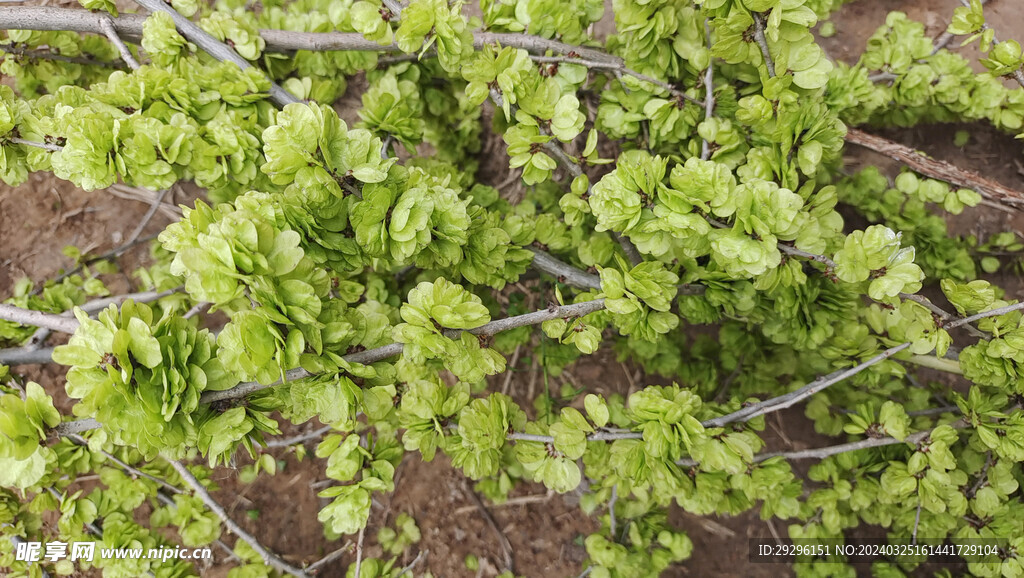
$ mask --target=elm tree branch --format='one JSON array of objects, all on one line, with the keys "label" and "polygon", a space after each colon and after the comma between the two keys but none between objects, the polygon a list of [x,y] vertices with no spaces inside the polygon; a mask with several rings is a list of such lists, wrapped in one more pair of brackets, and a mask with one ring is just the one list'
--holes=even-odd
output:
[{"label": "elm tree branch", "polygon": [[[530,55],[531,60],[540,63],[573,64],[580,65],[592,70],[606,70],[633,77],[644,82],[654,85],[660,89],[668,92],[672,97],[690,102],[702,107],[706,106],[707,100],[701,100],[690,96],[668,83],[637,72],[625,66],[623,61],[611,55],[604,53],[608,60],[589,60],[573,55],[578,53],[579,47],[573,47],[570,51],[560,56]],[[509,36],[522,36],[520,35],[505,35]]]},{"label": "elm tree branch", "polygon": [[[491,336],[504,331],[562,318],[577,318],[604,309],[604,299],[597,299],[574,304],[559,306],[493,321],[477,328],[466,330],[468,333],[479,336]],[[304,369],[296,368],[286,372],[285,380],[269,384],[261,384],[257,382],[247,382],[222,391],[209,391],[200,396],[200,404],[241,398],[253,393],[313,375]],[[367,364],[383,360],[401,353],[404,347],[402,343],[393,343],[388,345],[344,356],[344,360],[350,363]],[[462,330],[446,330],[444,335],[453,339],[458,338]]]},{"label": "elm tree branch", "polygon": [[969,188],[976,191],[988,200],[1010,205],[1019,210],[1024,206],[1024,193],[1009,188],[972,171],[960,168],[947,162],[930,158],[906,146],[850,127],[846,136],[846,141],[875,151],[904,164],[916,172],[960,187]]},{"label": "elm tree branch", "polygon": [[[834,270],[837,266],[835,262],[826,256],[807,252],[780,241],[777,244],[777,249],[781,252],[792,256],[801,257],[824,264],[830,270]],[[705,220],[714,227],[721,229],[733,228],[728,224],[710,216],[706,216]]]},{"label": "elm tree branch", "polygon": [[[74,333],[79,325],[78,319],[64,314],[55,314],[26,309],[6,304],[0,304],[0,319],[16,322],[22,325],[40,327],[68,334]],[[82,310],[89,313],[101,310],[112,304],[120,304],[132,298],[137,302],[144,302],[153,301],[179,291],[181,287],[163,292],[144,292],[97,299],[86,303],[81,306]]]},{"label": "elm tree branch", "polygon": [[[600,431],[587,436],[587,441],[611,441],[629,439],[642,439],[642,433],[629,431],[621,432],[617,432]],[[514,432],[508,434],[506,438],[511,441],[522,441],[544,443],[554,443],[554,438],[552,436]]]},{"label": "elm tree branch", "polygon": [[[536,61],[571,62],[585,66],[616,71],[653,84],[675,95],[705,107],[706,102],[688,97],[668,83],[651,78],[625,67],[622,59],[601,50],[577,46],[525,34],[475,32],[474,49],[494,44],[527,50]],[[108,17],[79,9],[23,6],[7,8],[0,12],[0,30],[59,30],[103,34],[100,19]],[[948,180],[953,184],[972,188],[996,201],[1024,204],[1024,195],[972,173],[944,163],[922,164],[922,157],[908,148],[883,138],[871,136],[871,143],[865,143],[861,132],[851,129],[845,140],[853,143],[884,148],[890,156],[897,154],[900,161],[906,153],[917,157],[906,163],[918,172],[940,179],[944,173],[955,175],[960,180]],[[285,52],[298,50],[321,51],[366,51],[395,54],[402,52],[396,45],[382,46],[355,33],[329,32],[319,33],[264,29],[259,31],[268,52]],[[142,34],[143,16],[125,13],[111,19],[119,37],[138,40]],[[764,33],[764,17],[754,12],[756,40],[766,61],[770,76],[775,76],[774,66]],[[288,102],[295,102],[294,97],[285,93]],[[35,142],[45,148],[60,147]],[[158,0],[143,0],[155,4],[163,4]],[[548,51],[562,56],[544,56]],[[935,174],[929,173],[929,168],[940,171]]]},{"label": "elm tree branch", "polygon": [[[868,438],[853,442],[818,448],[781,452],[765,452],[754,456],[753,462],[757,463],[778,457],[788,460],[816,459],[820,460],[838,454],[870,448],[902,444],[917,445],[929,437],[933,430],[926,430],[912,434],[901,440],[888,436],[879,438]],[[699,464],[695,460],[687,458],[676,461],[677,466],[692,467]],[[955,429],[961,429],[969,425],[963,420],[959,420],[949,425]]]},{"label": "elm tree branch", "polygon": [[52,362],[53,347],[36,349],[25,347],[0,349],[0,365],[6,365],[10,366],[36,364],[43,364]]},{"label": "elm tree branch", "polygon": [[[789,255],[804,258],[824,264],[828,270],[834,271],[838,265],[827,256],[808,252],[778,241],[777,246],[778,250]],[[900,293],[898,298],[915,302],[927,308],[931,312],[939,317],[939,322],[945,322],[955,317],[923,296],[914,294]],[[975,337],[986,338],[990,336],[968,324],[967,331]],[[709,223],[718,228],[729,228],[728,224],[711,217],[705,217]]]},{"label": "elm tree branch", "polygon": [[[133,299],[138,303],[148,303],[180,291],[184,287],[180,287],[162,292],[150,291],[97,299],[87,302],[80,307],[83,311],[91,315],[106,308],[111,304],[120,305],[129,299]],[[49,328],[41,327],[29,340],[23,349],[32,350],[39,349],[52,332]],[[66,311],[60,314],[66,317],[73,318],[73,311]],[[4,352],[0,351],[0,359]]]},{"label": "elm tree branch", "polygon": [[[382,0],[382,2],[387,9],[394,15],[393,21],[398,18],[401,14],[402,8],[401,4],[395,0]],[[355,575],[358,576],[358,573]]]},{"label": "elm tree branch", "polygon": [[[856,366],[831,373],[797,390],[741,409],[735,412],[703,422],[704,427],[720,427],[736,421],[748,421],[753,418],[787,408],[802,400],[889,358],[911,346],[912,342],[906,342],[890,348]],[[984,318],[996,316],[1024,309],[1024,302],[1021,302],[945,323],[939,328],[949,330]]]},{"label": "elm tree branch", "polygon": [[465,492],[470,496],[491,529],[497,538],[503,554],[505,565],[505,570],[514,571],[514,567],[513,550],[510,542],[505,534],[500,528],[494,518],[481,499],[472,488],[466,485]]},{"label": "elm tree branch", "polygon": [[[174,21],[176,27],[186,39],[194,43],[219,61],[233,62],[243,70],[254,67],[232,48],[216,39],[190,20],[179,13],[171,6],[162,0],[134,0],[140,5],[152,12],[162,11],[170,15]],[[269,98],[279,106],[300,102],[300,100],[286,91],[267,77],[270,84]],[[105,22],[110,22],[109,18],[100,21],[101,31]]]},{"label": "elm tree branch", "polygon": [[[74,333],[47,326],[36,326],[40,328],[34,333],[25,346],[0,350],[0,363],[7,365],[18,365],[38,363],[47,363],[51,360],[53,348],[41,348],[42,343],[49,337],[50,333],[54,330],[66,333]],[[150,291],[116,296],[97,299],[87,302],[80,307],[85,313],[92,314],[102,310],[112,304],[119,305],[131,298],[138,303],[152,302],[181,290],[182,286],[174,289],[161,292]],[[53,314],[43,313],[49,319],[57,317],[74,322],[77,330],[77,320],[69,310],[60,314]],[[27,310],[18,308],[22,311],[31,311]]]},{"label": "elm tree branch", "polygon": [[32,141],[16,137],[11,137],[6,139],[13,144],[18,144],[42,149],[51,152],[56,152],[60,151],[64,148],[55,144]]},{"label": "elm tree branch", "polygon": [[210,494],[188,469],[185,465],[178,461],[169,459],[167,460],[186,484],[191,487],[195,495],[201,499],[207,507],[217,515],[229,530],[252,547],[254,551],[260,555],[265,563],[272,566],[281,571],[291,575],[304,578],[308,576],[303,570],[290,565],[278,556],[263,547],[257,539],[243,529],[231,518],[220,504],[214,500]]},{"label": "elm tree branch", "polygon": [[[913,301],[927,308],[931,312],[939,318],[940,322],[944,322],[955,317],[952,314],[931,302],[928,298],[921,295],[914,294],[900,293],[899,296],[902,299]],[[990,335],[977,329],[973,326],[968,324],[965,328],[972,336],[985,339],[990,338]]]},{"label": "elm tree branch", "polygon": [[406,574],[411,572],[414,567],[418,564],[425,555],[429,553],[429,550],[420,550],[417,555],[412,562],[403,568],[399,573],[396,578],[400,578]]},{"label": "elm tree branch", "polygon": [[599,276],[588,273],[555,258],[546,252],[532,247],[526,247],[535,254],[531,266],[538,270],[556,277],[562,283],[579,288],[601,290],[601,281]]},{"label": "elm tree branch", "polygon": [[22,308],[6,304],[0,304],[0,319],[11,321],[26,326],[42,327],[64,333],[73,333],[78,327],[79,323],[77,319]]},{"label": "elm tree branch", "polygon": [[51,430],[52,434],[59,437],[63,437],[88,431],[100,428],[101,424],[93,418],[82,419],[65,422],[60,424]]},{"label": "elm tree branch", "polygon": [[[804,399],[875,365],[910,347],[911,342],[906,342],[887,350],[856,366],[834,372],[816,380],[795,391],[743,408],[735,412],[702,422],[704,428],[719,427],[738,421],[745,421],[789,407]],[[499,320],[469,331],[478,335],[490,335],[501,331],[563,317],[581,316],[604,308],[603,298]],[[205,403],[226,399],[236,399],[258,391],[279,385],[283,382],[266,385],[250,382],[219,392],[208,392],[201,397],[200,402]],[[386,346],[346,356],[346,361],[364,363],[382,360],[400,353],[403,347],[400,342]],[[944,330],[952,329],[982,319],[1024,309],[1024,302],[953,320],[941,326]],[[59,424],[52,432],[57,435],[79,433],[100,427],[96,420],[89,418]],[[590,441],[613,441],[617,439],[642,439],[641,432],[603,431],[587,436]],[[554,441],[553,436],[518,433],[509,434],[508,439],[513,440],[549,443]],[[299,368],[287,372],[286,382],[311,375],[303,369]]]},{"label": "elm tree branch", "polygon": [[[600,277],[586,272],[578,268],[561,261],[542,250],[532,247],[524,247],[534,253],[534,259],[530,266],[537,270],[552,275],[561,282],[576,288],[600,290],[601,286]],[[677,286],[677,295],[702,295],[706,288],[698,284],[685,283]]]},{"label": "elm tree branch", "polygon": [[[703,421],[702,425],[706,428],[722,427],[730,423],[749,420],[790,407],[798,402],[875,365],[910,347],[913,342],[906,342],[890,348],[867,360],[853,367],[839,370],[824,376],[794,391],[745,407],[726,415]],[[997,316],[1024,309],[1024,301],[948,322],[940,327],[947,330],[962,326],[984,318]],[[599,432],[587,437],[591,441],[607,441],[617,439],[642,439],[642,432]],[[555,441],[552,436],[514,433],[507,439],[548,443]]]},{"label": "elm tree branch", "polygon": [[[29,543],[25,539],[17,535],[11,535],[10,538],[11,542],[14,546],[16,551],[18,550],[20,545]],[[51,578],[50,574],[44,569],[40,567],[40,575],[44,578]],[[12,524],[5,523],[0,526],[0,528],[14,527],[10,525]]]},{"label": "elm tree branch", "polygon": [[[578,46],[527,34],[476,32],[472,35],[474,49],[479,50],[488,45],[497,45],[523,49],[531,54],[540,56],[551,52],[564,60],[592,68],[616,71],[654,85],[673,95],[703,106],[703,102],[688,96],[668,83],[629,69],[621,58],[600,50]],[[381,45],[356,33],[330,32],[318,33],[263,29],[259,31],[266,44],[266,50],[271,52],[310,51],[363,51],[395,54],[403,52],[395,45]],[[44,7],[7,7],[0,16],[0,29],[45,30],[61,30],[99,34],[104,34],[101,21],[106,16],[79,9]],[[204,44],[191,37],[181,25],[186,22],[205,35],[203,31],[179,14],[170,12],[184,36],[220,60],[229,60],[246,69],[250,64],[225,45],[209,37],[217,45],[210,43]],[[136,40],[141,39],[144,16],[136,14],[122,14],[112,19],[115,30],[120,37]],[[141,4],[151,11],[162,9],[160,0],[140,0]],[[284,93],[289,102],[297,102],[292,95]]]},{"label": "elm tree branch", "polygon": [[149,303],[182,291],[185,287],[179,286],[175,288],[160,292],[150,291],[127,294],[101,298],[87,302],[80,307],[85,312],[91,314],[105,309],[113,304],[119,306],[131,299],[137,303]]},{"label": "elm tree branch", "polygon": [[612,236],[618,243],[622,249],[630,263],[634,266],[641,264],[644,260],[638,249],[636,247],[626,235],[613,231]]}]

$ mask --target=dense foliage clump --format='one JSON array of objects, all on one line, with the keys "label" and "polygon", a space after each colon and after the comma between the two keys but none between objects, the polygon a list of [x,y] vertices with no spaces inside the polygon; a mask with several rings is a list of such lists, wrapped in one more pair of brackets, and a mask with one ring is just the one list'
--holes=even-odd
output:
[{"label": "dense foliage clump", "polygon": [[[140,47],[117,47],[116,36],[11,29],[5,33],[1,70],[14,86],[0,86],[0,178],[13,186],[42,170],[89,190],[122,182],[156,191],[192,180],[207,194],[157,237],[151,266],[135,273],[152,297],[89,309],[89,297],[106,297],[103,262],[38,288],[21,282],[7,304],[77,324],[69,342],[54,349],[51,361],[66,366],[72,416],[61,416],[45,389],[0,364],[0,534],[19,541],[96,540],[107,546],[171,544],[167,527],[188,547],[218,543],[222,522],[206,491],[212,466],[243,461],[248,480],[278,467],[264,449],[283,421],[329,425],[315,452],[331,480],[319,518],[329,539],[364,533],[375,493],[394,491],[396,468],[407,452],[429,461],[443,453],[490,501],[504,501],[518,481],[536,481],[559,493],[578,491],[582,510],[600,518],[601,530],[585,538],[588,570],[595,577],[653,576],[691,556],[693,542],[667,520],[670,506],[703,516],[758,510],[762,518],[782,520],[791,539],[839,539],[862,524],[883,527],[892,541],[997,539],[998,554],[967,560],[967,571],[978,576],[1023,576],[1024,305],[982,277],[1022,244],[1011,232],[982,240],[950,236],[942,215],[1010,201],[907,169],[892,179],[875,168],[845,174],[841,156],[851,127],[978,120],[1024,136],[1024,91],[1003,81],[1024,78],[1021,45],[996,39],[977,0],[957,9],[947,32],[980,45],[984,73],[924,35],[924,25],[892,12],[853,66],[829,59],[811,31],[842,3],[837,0],[614,0],[609,16],[597,0],[481,0],[482,18],[469,18],[460,1],[316,0],[200,3],[175,0],[142,23]],[[604,347],[644,369],[656,384],[607,397],[590,390],[499,393],[492,378],[527,357],[548,377]],[[834,445],[803,455],[770,453],[762,436],[766,415],[796,405]],[[400,576],[396,557],[421,537],[406,514],[377,538],[388,559],[358,559],[348,576]],[[235,545],[232,578],[304,573],[244,536]],[[481,174],[483,141],[498,132],[523,195],[506,195]],[[186,561],[108,560],[93,563],[107,576],[196,574]],[[15,561],[15,541],[0,541],[0,563],[16,575],[71,574],[74,563]],[[175,27],[174,9],[253,66],[243,69],[200,50],[194,33]],[[34,326],[0,320],[0,362],[40,338]],[[794,566],[799,576],[854,575],[853,565],[811,557]],[[359,111],[338,111],[334,106],[357,73],[368,82]],[[879,576],[904,576],[925,558],[878,559],[870,569]],[[919,365],[964,376],[955,389],[916,379]],[[303,49],[279,45],[289,32],[330,33]],[[215,331],[199,328],[199,311],[220,312],[227,323]],[[615,34],[595,39],[592,24],[613,17]],[[796,458],[815,459],[805,480],[792,471]],[[81,0],[85,8],[118,14],[112,2]],[[135,522],[143,506],[151,508],[150,528]],[[75,480],[94,473],[100,482],[86,490]]]}]

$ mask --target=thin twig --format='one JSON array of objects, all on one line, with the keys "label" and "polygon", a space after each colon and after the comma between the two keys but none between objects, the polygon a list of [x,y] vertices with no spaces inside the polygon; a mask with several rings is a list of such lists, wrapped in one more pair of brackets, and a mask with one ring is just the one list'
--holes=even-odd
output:
[{"label": "thin twig", "polygon": [[728,390],[730,386],[742,372],[743,367],[744,355],[742,355],[738,358],[736,366],[732,372],[728,375],[722,383],[718,391],[713,398],[713,401],[717,403],[721,402]]},{"label": "thin twig", "polygon": [[915,516],[915,521],[912,533],[912,540],[911,544],[916,546],[917,540],[917,534],[919,526],[920,520],[921,512],[923,501],[919,494],[918,499],[918,503]]},{"label": "thin twig", "polygon": [[[492,504],[491,508],[502,508],[519,506],[550,501],[553,494],[549,492],[546,494],[540,494],[511,498],[503,502]],[[475,505],[468,505],[454,510],[453,514],[457,516],[463,515],[475,509]]]},{"label": "thin twig", "polygon": [[[828,270],[834,270],[837,266],[835,262],[826,256],[807,252],[782,242],[777,242],[777,249],[781,252],[794,256],[805,258],[824,264]],[[710,216],[705,216],[705,220],[714,227],[721,229],[733,228],[726,223],[718,220]]]},{"label": "thin twig", "polygon": [[359,530],[356,548],[356,556],[354,576],[357,577],[361,576],[361,567],[363,551],[363,546],[365,530],[365,525]]},{"label": "thin twig", "polygon": [[48,60],[82,65],[97,66],[121,69],[125,68],[124,64],[121,60],[107,61],[97,60],[85,57],[75,57],[67,56],[55,53],[50,50],[39,49],[37,50],[30,50],[18,45],[0,43],[0,52],[6,53],[18,58],[23,58],[31,60]]},{"label": "thin twig", "polygon": [[[130,186],[118,183],[110,186],[107,190],[110,194],[118,197],[144,203],[151,205],[159,193],[140,187]],[[165,202],[160,205],[158,210],[169,219],[177,220],[181,218],[183,213],[181,207]]]},{"label": "thin twig", "polygon": [[826,256],[807,252],[785,243],[779,242],[776,247],[782,252],[793,256],[802,257],[824,264],[828,270],[834,270],[837,266],[835,262]]},{"label": "thin twig", "polygon": [[768,527],[771,533],[778,544],[782,545],[783,542],[770,517],[765,520]]},{"label": "thin twig", "polygon": [[479,496],[467,485],[464,489],[474,502],[490,528],[497,537],[505,559],[505,569],[514,572],[513,553],[511,544],[507,537],[501,530],[491,514]]},{"label": "thin twig", "polygon": [[128,243],[134,242],[141,234],[162,204],[164,199],[170,191],[172,189],[168,188],[160,191],[148,210],[127,240]]},{"label": "thin twig", "polygon": [[[932,54],[934,54],[951,41],[954,35],[950,34],[948,30],[939,37],[938,42]],[[1020,66],[1018,68],[1006,75],[1015,80],[1024,89],[1024,71]],[[982,24],[981,31],[992,30],[987,22]],[[971,4],[968,0],[960,0],[961,4],[966,7],[970,8]],[[998,40],[993,34],[991,41],[993,45],[998,44]],[[983,7],[987,0],[981,0]]]},{"label": "thin twig", "polygon": [[501,390],[502,394],[507,394],[510,387],[511,381],[514,374],[515,367],[521,354],[522,344],[517,344],[513,352],[512,357],[509,362],[506,371],[506,373]]},{"label": "thin twig", "polygon": [[133,56],[128,48],[118,35],[113,25],[111,18],[100,18],[100,25],[103,32],[108,39],[118,50],[122,59],[129,68],[136,71],[140,66]]},{"label": "thin twig", "polygon": [[175,460],[168,459],[168,461],[187,485],[191,487],[196,496],[200,498],[209,509],[215,513],[229,530],[252,547],[255,552],[260,555],[264,562],[283,572],[300,577],[308,576],[304,571],[289,564],[279,557],[262,546],[256,538],[244,530],[231,518],[220,504],[214,500],[210,494],[184,464]]},{"label": "thin twig", "polygon": [[[801,401],[867,369],[885,360],[910,347],[913,342],[905,342],[888,349],[853,367],[836,371],[821,377],[794,391],[757,403],[749,405],[729,414],[701,422],[705,428],[718,428],[734,422],[743,422],[790,407]],[[1005,314],[1024,309],[1024,302],[950,321],[941,325],[940,329],[948,330],[986,318]],[[617,439],[642,439],[642,432],[619,433],[599,432],[588,436],[588,441],[609,441]],[[554,441],[552,436],[518,433],[508,434],[507,439],[545,443],[550,443]]]},{"label": "thin twig", "polygon": [[[949,44],[956,36],[948,31],[948,25],[944,32],[934,40],[934,48],[931,54],[934,55]],[[982,7],[989,2],[989,0],[980,0]]]},{"label": "thin twig", "polygon": [[751,15],[754,21],[754,38],[760,49],[770,78],[776,77],[776,71],[765,34],[766,23],[762,14],[752,10]]},{"label": "thin twig", "polygon": [[154,291],[149,291],[125,294],[95,299],[85,303],[80,307],[83,311],[90,314],[98,312],[107,308],[111,305],[119,306],[131,299],[136,303],[149,303],[182,291],[185,287],[179,286],[168,290],[158,292]]},{"label": "thin twig", "polygon": [[929,416],[940,415],[944,413],[959,413],[960,411],[959,406],[947,405],[944,406],[919,410],[915,410],[907,412],[908,417],[911,417]]},{"label": "thin twig", "polygon": [[201,313],[213,304],[209,302],[200,302],[195,305],[186,312],[183,316],[184,319],[189,319]]},{"label": "thin twig", "polygon": [[613,541],[615,540],[616,530],[616,521],[615,506],[618,498],[617,491],[617,485],[613,485],[612,488],[608,506],[610,530],[610,534]]},{"label": "thin twig", "polygon": [[887,81],[891,82],[901,77],[900,76],[890,72],[879,72],[881,73],[872,74],[868,76],[868,80],[873,83]]},{"label": "thin twig", "polygon": [[42,143],[34,141],[31,141],[17,137],[10,137],[5,139],[14,144],[18,144],[42,149],[51,152],[60,152],[64,148],[56,144],[46,143]]},{"label": "thin twig", "polygon": [[[156,239],[157,235],[150,235],[136,240],[131,243],[126,243],[104,254],[94,257],[90,257],[83,260],[75,267],[57,276],[52,282],[55,284],[59,283],[65,279],[80,272],[86,266],[98,262],[118,257],[123,254],[136,245]],[[45,288],[45,284],[41,284],[32,291],[31,295],[39,295]]]},{"label": "thin twig", "polygon": [[286,447],[312,440],[318,439],[331,430],[332,426],[325,426],[308,433],[286,438],[270,440],[265,443],[263,447],[270,448],[275,448]]},{"label": "thin twig", "polygon": [[[335,550],[334,551],[306,567],[307,574],[315,574],[319,568],[328,564],[336,560],[341,557],[346,553],[351,550],[352,544],[350,540],[343,546]],[[330,482],[334,480],[326,480]]]},{"label": "thin twig", "polygon": [[[712,119],[715,106],[714,89],[714,78],[713,59],[710,54],[712,48],[711,33],[707,17],[705,18],[704,25],[706,43],[709,53],[709,60],[707,69],[704,76],[705,90],[705,97],[704,101],[705,113],[705,121]],[[702,145],[701,160],[710,160],[712,152],[710,144],[707,139],[702,139]]]},{"label": "thin twig", "polygon": [[979,473],[978,472],[976,481],[966,493],[965,496],[969,498],[973,498],[977,492],[987,481],[987,473],[990,467],[994,462],[993,457],[991,452],[988,452],[986,461]]},{"label": "thin twig", "polygon": [[[546,141],[543,145],[544,149],[551,153],[559,163],[563,165],[574,178],[584,174],[577,162],[566,154],[556,139]],[[635,266],[643,262],[643,258],[633,243],[624,235],[613,231],[612,235],[622,248],[628,260]],[[491,98],[499,109],[503,109],[504,103],[503,96],[497,88],[492,88],[490,92]],[[515,116],[516,107],[510,106],[510,113]],[[545,129],[541,128],[541,134],[550,134]],[[588,184],[588,195],[592,187]]]},{"label": "thin twig", "polygon": [[[114,463],[127,473],[136,478],[141,477],[151,480],[173,494],[179,494],[184,491],[169,483],[165,480],[161,479],[142,471],[124,462],[115,456],[104,450],[100,450],[100,453],[107,459]],[[88,440],[76,434],[72,434],[67,437],[75,443],[84,447],[88,447]]]},{"label": "thin twig", "polygon": [[421,550],[410,564],[403,568],[399,573],[396,578],[400,578],[411,571],[420,561],[425,555],[429,554],[429,549],[425,550]]},{"label": "thin twig", "polygon": [[[899,296],[901,299],[913,301],[923,306],[939,318],[940,322],[944,322],[954,317],[953,315],[936,305],[927,298],[921,295],[914,294],[900,293]],[[977,329],[971,325],[966,325],[965,328],[972,336],[985,339],[990,338],[990,335]]]},{"label": "thin twig", "polygon": [[[531,266],[540,271],[552,275],[560,282],[577,288],[601,290],[601,284],[600,277],[589,273],[566,263],[535,247],[524,247],[534,253],[534,258]],[[705,287],[695,283],[680,284],[677,288],[677,295],[700,295],[704,293]]]},{"label": "thin twig", "polygon": [[[624,431],[601,431],[596,433],[588,435],[586,439],[589,441],[611,441],[629,439],[638,439],[642,437],[642,433],[638,432]],[[544,443],[553,443],[554,440],[553,436],[515,432],[507,434],[506,439],[512,441],[520,441]]]},{"label": "thin twig", "polygon": [[[38,327],[69,334],[74,333],[80,323],[69,311],[60,314],[46,313],[5,304],[0,304],[0,318],[16,322],[22,325]],[[182,287],[160,292],[151,291],[121,295],[96,299],[85,303],[79,307],[83,311],[90,314],[104,309],[112,304],[119,305],[131,299],[139,303],[144,303],[154,301],[180,291]]]},{"label": "thin twig", "polygon": [[[89,522],[84,525],[90,533],[101,539],[103,538],[103,531],[93,522]],[[52,496],[59,502],[63,502],[63,495],[52,486],[48,486],[47,489],[51,496]],[[148,572],[149,576],[153,576],[152,572]]]},{"label": "thin twig", "polygon": [[720,427],[736,421],[748,421],[762,415],[790,407],[803,400],[872,366],[877,364],[910,347],[912,343],[906,342],[888,349],[854,367],[848,368],[831,373],[816,380],[795,391],[754,404],[732,413],[704,422],[705,427]]},{"label": "thin twig", "polygon": [[[401,16],[402,6],[395,0],[382,0],[383,5],[392,13],[393,17],[391,21],[395,21]],[[359,575],[357,571],[356,576],[358,578]]]}]

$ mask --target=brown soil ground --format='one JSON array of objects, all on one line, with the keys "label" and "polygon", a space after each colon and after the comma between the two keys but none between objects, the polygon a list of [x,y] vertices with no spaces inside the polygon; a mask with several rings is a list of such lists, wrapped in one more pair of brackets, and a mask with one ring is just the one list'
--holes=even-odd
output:
[{"label": "brown soil ground", "polygon": [[[60,249],[68,244],[97,255],[122,244],[145,215],[149,204],[117,197],[106,191],[85,192],[48,175],[35,175],[19,188],[0,185],[0,299],[10,294],[13,283],[24,276],[41,283],[71,265]],[[506,563],[500,539],[470,495],[466,479],[442,457],[428,464],[411,455],[400,467],[395,494],[377,498],[366,535],[364,556],[381,556],[375,533],[403,512],[414,516],[424,538],[397,562],[401,568],[423,553],[413,572],[416,576],[429,569],[436,576],[494,576]],[[315,517],[322,504],[313,487],[324,478],[322,464],[310,457],[299,462],[291,451],[273,450],[285,465],[277,474],[250,485],[239,482],[238,471],[249,460],[240,457],[234,467],[219,468],[215,476],[221,489],[214,494],[232,516],[265,545],[295,564],[312,562],[342,547],[348,551],[319,574],[338,578],[354,559],[354,539],[327,542]],[[507,538],[516,574],[530,577],[579,575],[586,555],[580,540],[599,526],[576,507],[576,496],[549,496],[541,486],[528,484],[516,489],[513,495],[524,499],[520,505],[486,506],[501,534]],[[771,528],[752,511],[737,517],[697,517],[675,509],[670,516],[673,524],[686,530],[695,544],[693,558],[666,571],[666,576],[792,576],[789,566],[747,563],[747,539],[771,537]],[[903,130],[877,130],[881,134],[961,166],[968,167],[1018,189],[1024,189],[1021,142],[983,126],[967,126],[973,138],[963,149],[954,145],[952,135],[960,127],[934,126]],[[835,18],[837,34],[823,42],[832,57],[852,62],[889,10],[902,10],[926,24],[931,35],[940,34],[958,0],[860,0],[843,8]],[[584,360],[550,385],[557,389],[565,379],[592,392],[625,393],[647,379],[636,368],[618,363],[608,352]],[[767,431],[769,449],[801,449],[823,444],[799,408],[770,419]],[[1024,230],[1024,217],[981,208],[951,221],[956,233]],[[1024,38],[1024,4],[1013,0],[993,0],[986,11],[1002,38]],[[63,397],[63,374],[55,367],[29,367],[23,372],[58,398]],[[510,381],[510,392],[525,400],[537,376],[528,364],[520,363]],[[896,170],[893,162],[853,146],[847,151],[850,168],[872,164]],[[145,261],[146,248],[140,245],[119,260],[125,272]],[[999,275],[995,280],[1019,299],[1024,285],[1017,276]],[[126,274],[106,279],[113,292],[127,292],[137,283]],[[503,161],[481,173],[499,183],[507,171]],[[142,235],[156,234],[167,222],[167,217],[157,213]],[[463,559],[472,553],[480,558],[480,572],[466,570]],[[341,106],[359,107],[356,82]],[[190,204],[196,192],[178,192],[170,202]],[[226,567],[203,568],[204,576],[224,576]],[[485,150],[499,150],[500,143],[486,143]],[[797,472],[805,473],[807,464],[797,464]],[[299,428],[289,428],[285,434],[300,433]],[[777,523],[777,531],[785,534],[785,526]]]}]

